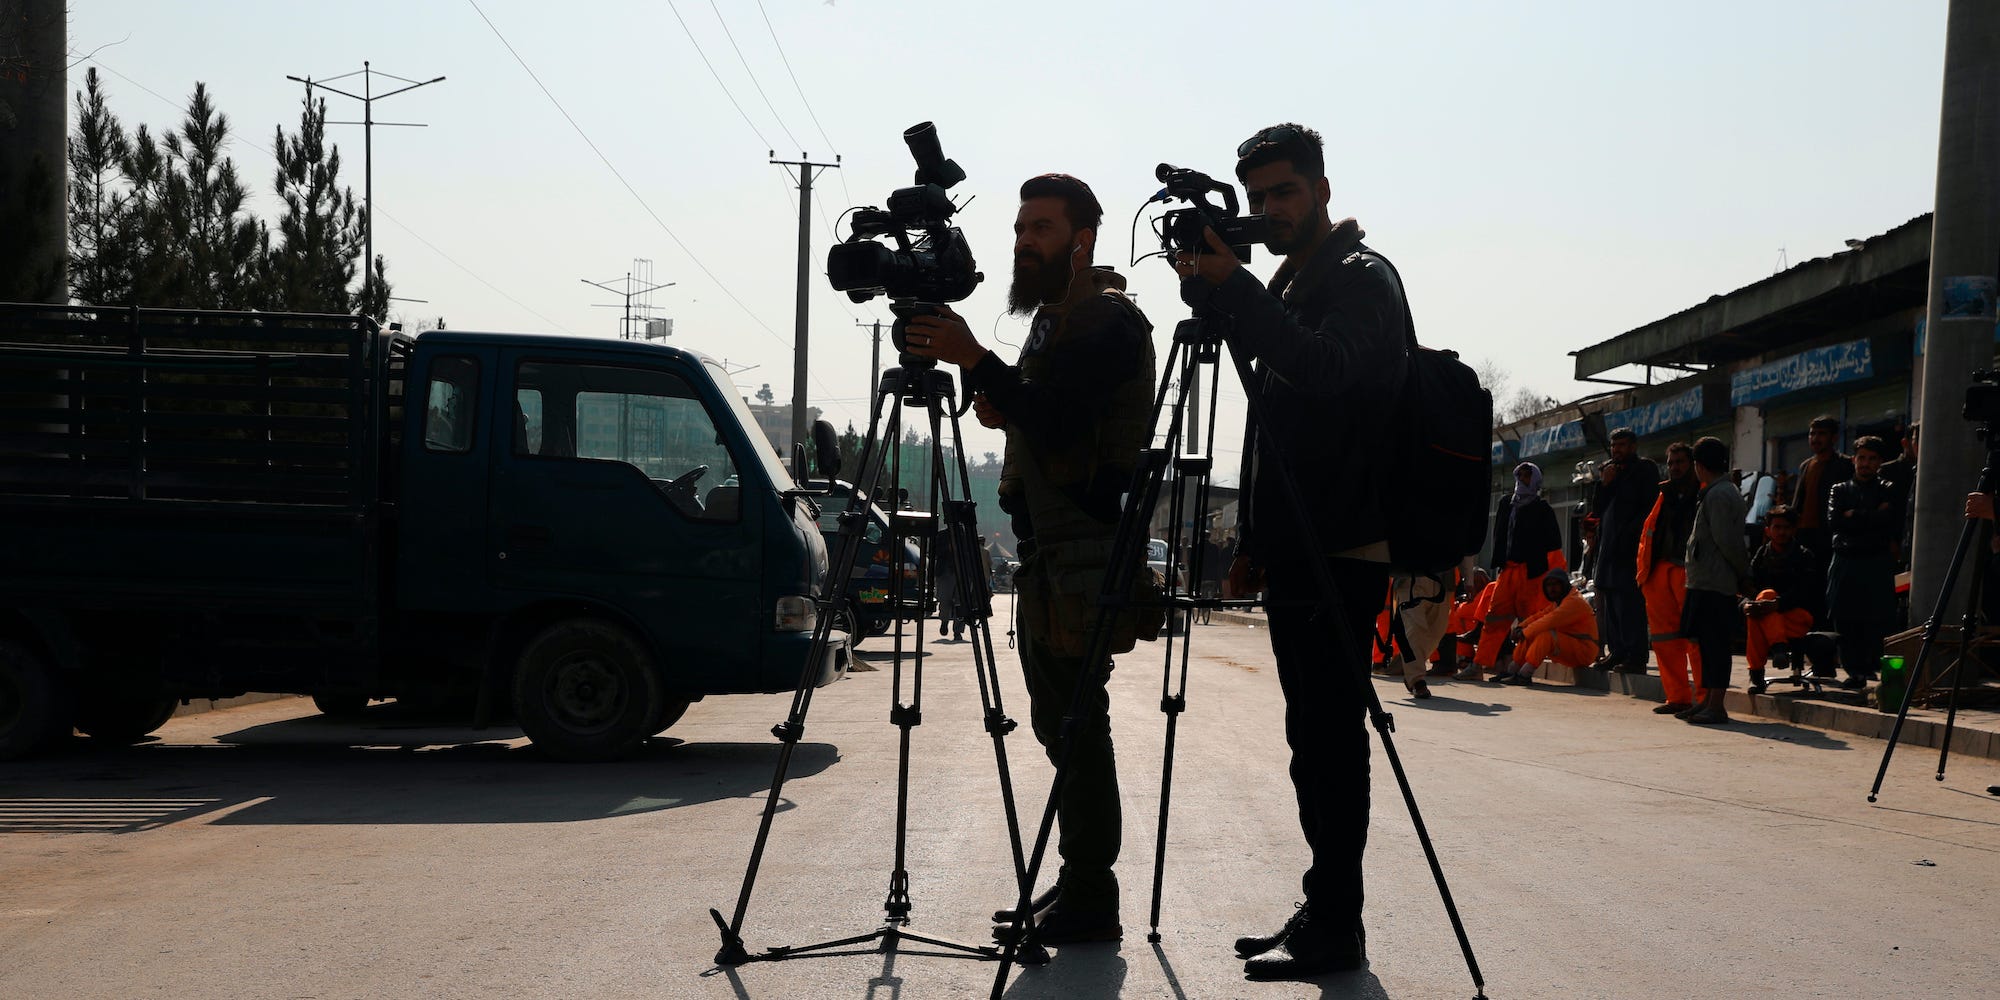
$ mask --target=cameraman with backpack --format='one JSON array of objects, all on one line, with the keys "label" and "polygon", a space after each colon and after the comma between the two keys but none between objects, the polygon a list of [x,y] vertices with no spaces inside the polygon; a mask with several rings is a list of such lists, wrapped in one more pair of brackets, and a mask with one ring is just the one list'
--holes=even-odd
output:
[{"label": "cameraman with backpack", "polygon": [[[1305,900],[1278,931],[1236,940],[1250,978],[1296,978],[1365,965],[1362,870],[1369,806],[1369,735],[1364,722],[1369,636],[1389,580],[1387,450],[1408,368],[1412,335],[1403,290],[1389,262],[1361,243],[1363,232],[1353,218],[1331,221],[1321,136],[1300,124],[1286,123],[1264,128],[1239,145],[1236,170],[1251,211],[1268,217],[1270,252],[1284,258],[1268,284],[1255,280],[1211,229],[1204,234],[1211,252],[1176,254],[1184,300],[1200,315],[1228,319],[1231,352],[1256,364],[1251,390],[1262,403],[1262,423],[1251,422],[1244,445],[1238,553],[1230,569],[1229,593],[1266,592],[1272,647],[1285,700],[1290,769],[1312,862],[1303,879]],[[1312,562],[1322,562],[1338,590],[1338,605],[1326,605]],[[1308,510],[1295,509],[1277,470],[1288,465]],[[1345,623],[1344,644],[1335,644],[1334,616]],[[1306,549],[1305,526],[1314,530],[1319,551]]]}]

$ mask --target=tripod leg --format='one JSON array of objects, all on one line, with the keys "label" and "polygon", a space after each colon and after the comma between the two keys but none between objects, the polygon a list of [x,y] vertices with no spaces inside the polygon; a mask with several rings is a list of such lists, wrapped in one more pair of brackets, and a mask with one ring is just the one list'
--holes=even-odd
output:
[{"label": "tripod leg", "polygon": [[[718,909],[709,910],[721,934],[722,944],[714,959],[718,965],[732,966],[751,961],[740,935],[782,791],[796,747],[802,737],[814,690],[810,672],[798,682],[786,720],[771,730],[782,744],[732,919],[725,922]],[[817,662],[829,645],[832,625],[832,611],[841,589],[858,560],[869,498],[881,473],[883,449],[879,445],[876,426],[872,425],[862,458],[863,472],[844,513],[839,551],[830,566],[818,605],[819,614],[808,662]]]},{"label": "tripod leg", "polygon": [[[1986,574],[1982,566],[1974,568],[1962,624],[1958,657],[1949,670],[1955,674],[1949,695],[1946,722],[1941,743],[1935,780],[1942,782],[1945,776],[1960,697],[1973,657],[1980,620],[1980,611]],[[1990,550],[1991,523],[1981,520],[1979,524],[1973,551],[1984,553]],[[1914,673],[1910,678],[1912,682],[1916,679]]]},{"label": "tripod leg", "polygon": [[[1963,526],[1930,616],[1926,624],[1915,663],[1910,666],[1910,678],[1922,676],[1922,669],[1936,638],[1978,525],[1969,520]],[[1892,730],[1867,800],[1871,803],[1876,801],[1909,710],[1916,685],[1907,683]],[[1981,473],[1977,491],[1989,494],[1995,491],[1996,458],[2000,458],[2000,452],[1989,451],[1986,464]]]}]

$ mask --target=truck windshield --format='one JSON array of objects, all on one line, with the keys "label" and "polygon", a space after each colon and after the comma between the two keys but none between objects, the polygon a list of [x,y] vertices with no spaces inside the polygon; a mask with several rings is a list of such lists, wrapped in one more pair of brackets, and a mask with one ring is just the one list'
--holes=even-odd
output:
[{"label": "truck windshield", "polygon": [[779,452],[762,430],[730,375],[717,363],[711,360],[706,362],[707,367],[734,415],[752,444],[755,457],[750,460],[760,463],[775,488],[782,490],[792,488],[796,485],[791,473],[783,463]]}]

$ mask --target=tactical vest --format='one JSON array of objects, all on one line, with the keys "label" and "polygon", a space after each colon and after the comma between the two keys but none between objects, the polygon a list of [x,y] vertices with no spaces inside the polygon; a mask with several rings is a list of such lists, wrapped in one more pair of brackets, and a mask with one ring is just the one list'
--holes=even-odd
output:
[{"label": "tactical vest", "polygon": [[[1082,509],[1083,498],[1089,496],[1093,481],[1112,476],[1121,489],[1128,483],[1139,452],[1150,444],[1155,358],[1150,336],[1141,336],[1143,362],[1123,381],[1102,386],[1110,401],[1101,416],[1078,433],[1058,441],[1039,442],[1032,450],[1018,434],[1007,435],[1000,494],[1026,500],[1036,541],[1041,546],[1074,540],[1109,538],[1117,523],[1100,521]],[[1093,322],[1130,322],[1144,329],[1147,321],[1115,285],[1117,277],[1106,272],[1094,275],[1098,289],[1076,301],[1043,307],[1036,312],[1030,337],[1018,361],[1022,380],[1032,382],[1049,375],[1052,351],[1085,324]],[[1100,306],[1108,300],[1117,312],[1092,307],[1073,326],[1072,315],[1084,301]]]}]

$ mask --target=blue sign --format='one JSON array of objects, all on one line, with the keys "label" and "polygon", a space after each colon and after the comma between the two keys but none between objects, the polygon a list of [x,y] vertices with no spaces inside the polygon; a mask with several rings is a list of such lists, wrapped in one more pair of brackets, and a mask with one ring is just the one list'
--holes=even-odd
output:
[{"label": "blue sign", "polygon": [[1799,390],[1870,378],[1875,372],[1869,340],[1861,339],[1805,351],[1777,361],[1733,374],[1731,380],[1731,406],[1741,406],[1759,402]]},{"label": "blue sign", "polygon": [[1606,414],[1607,431],[1627,427],[1642,438],[1662,430],[1699,419],[1703,411],[1703,388],[1697,386],[1683,393],[1640,406]]},{"label": "blue sign", "polygon": [[1561,424],[1524,432],[1520,441],[1520,455],[1524,458],[1567,450],[1580,449],[1585,445],[1582,420],[1572,420]]},{"label": "blue sign", "polygon": [[1516,452],[1516,443],[1509,440],[1499,440],[1492,443],[1492,464],[1496,466],[1503,466],[1509,463]]}]

